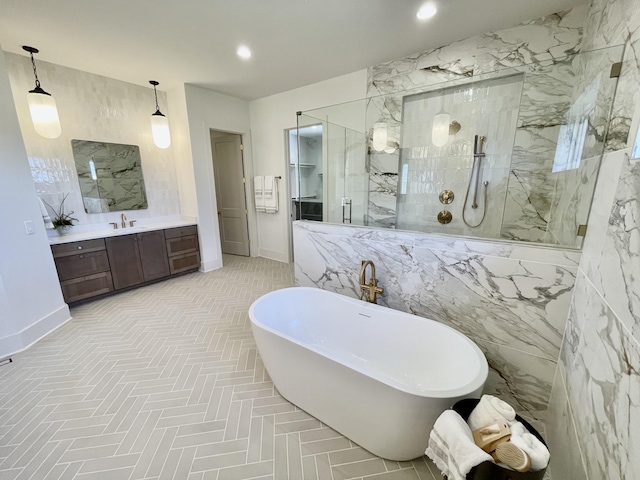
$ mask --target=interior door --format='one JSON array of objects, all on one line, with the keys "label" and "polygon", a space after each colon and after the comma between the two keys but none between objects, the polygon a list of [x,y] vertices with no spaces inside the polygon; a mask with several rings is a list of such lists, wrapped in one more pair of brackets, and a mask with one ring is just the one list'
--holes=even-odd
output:
[{"label": "interior door", "polygon": [[223,253],[236,255],[249,256],[248,213],[245,192],[245,183],[241,136],[237,134],[233,134],[211,131],[212,152],[221,243]]}]

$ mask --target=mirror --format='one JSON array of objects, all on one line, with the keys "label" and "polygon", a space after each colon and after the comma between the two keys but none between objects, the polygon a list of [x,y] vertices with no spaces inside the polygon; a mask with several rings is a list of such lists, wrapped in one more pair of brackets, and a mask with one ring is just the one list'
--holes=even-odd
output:
[{"label": "mirror", "polygon": [[134,145],[118,144],[73,139],[71,143],[85,211],[87,213],[101,213],[114,211],[146,209],[148,207],[142,170],[139,146]]}]

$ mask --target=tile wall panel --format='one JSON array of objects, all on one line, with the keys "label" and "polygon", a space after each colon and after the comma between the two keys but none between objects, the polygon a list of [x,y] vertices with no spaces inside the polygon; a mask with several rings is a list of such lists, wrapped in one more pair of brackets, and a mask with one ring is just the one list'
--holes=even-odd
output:
[{"label": "tile wall panel", "polygon": [[[173,151],[171,147],[164,150],[154,146],[151,135],[150,116],[154,111],[155,103],[153,89],[37,60],[38,74],[44,88],[53,95],[56,101],[62,127],[62,135],[56,139],[46,139],[36,133],[31,122],[26,97],[27,91],[33,88],[33,72],[29,57],[5,52],[14,99],[36,189],[39,196],[54,207],[58,206],[64,194],[70,193],[65,205],[67,211],[73,211],[80,225],[86,225],[111,222],[119,219],[119,213],[85,214],[72,152],[71,140],[75,139],[139,145],[148,203],[148,209],[132,211],[129,216],[136,218],[152,218],[179,215],[180,209]],[[165,92],[158,91],[158,99],[162,112],[169,116]]]}]

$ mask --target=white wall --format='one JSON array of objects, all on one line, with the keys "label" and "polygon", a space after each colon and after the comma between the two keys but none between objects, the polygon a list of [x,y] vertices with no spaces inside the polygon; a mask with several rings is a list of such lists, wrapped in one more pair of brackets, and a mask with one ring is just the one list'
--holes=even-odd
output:
[{"label": "white wall", "polygon": [[257,255],[284,262],[291,262],[290,255],[291,229],[289,213],[289,201],[286,187],[289,181],[289,170],[286,159],[284,130],[296,127],[296,112],[362,99],[366,96],[367,70],[361,70],[356,72],[331,79],[250,102],[251,129],[253,140],[254,162],[255,175],[279,175],[283,177],[279,185],[279,200],[280,210],[275,214],[259,213],[257,217],[259,250]]},{"label": "white wall", "polygon": [[[249,112],[249,105],[247,101],[224,95],[192,85],[185,85],[185,94],[191,150],[193,161],[193,173],[195,177],[196,196],[202,265],[202,270],[207,271],[222,267],[222,257],[217,212],[210,135],[210,129],[241,134],[245,148],[244,153],[245,175],[251,179],[253,169],[252,164]],[[252,256],[257,255],[252,246],[257,244],[255,238],[255,223],[253,210],[250,210],[249,220]],[[247,200],[251,199],[252,195],[247,194]]]},{"label": "white wall", "polygon": [[184,85],[167,92],[167,101],[171,114],[169,118],[173,148],[175,157],[176,178],[178,187],[181,215],[198,218],[198,210],[195,183],[195,178],[190,137],[186,96]]},{"label": "white wall", "polygon": [[[54,263],[39,207],[19,124],[9,81],[7,68],[2,50],[0,50],[0,173],[0,250],[0,359],[25,348],[70,318],[69,310],[63,300]],[[32,221],[35,231],[34,235],[26,235],[24,222],[28,220]]]}]

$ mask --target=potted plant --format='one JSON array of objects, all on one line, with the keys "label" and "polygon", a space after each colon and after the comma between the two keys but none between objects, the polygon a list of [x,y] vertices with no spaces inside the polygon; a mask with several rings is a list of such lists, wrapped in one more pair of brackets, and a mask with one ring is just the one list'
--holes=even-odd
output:
[{"label": "potted plant", "polygon": [[45,202],[45,203],[51,210],[54,214],[51,219],[54,227],[59,235],[67,235],[69,234],[74,221],[78,221],[76,218],[72,217],[74,210],[69,213],[65,213],[64,208],[64,203],[69,194],[68,193],[64,195],[59,207],[56,211],[49,203]]}]

